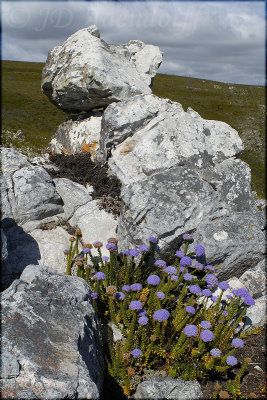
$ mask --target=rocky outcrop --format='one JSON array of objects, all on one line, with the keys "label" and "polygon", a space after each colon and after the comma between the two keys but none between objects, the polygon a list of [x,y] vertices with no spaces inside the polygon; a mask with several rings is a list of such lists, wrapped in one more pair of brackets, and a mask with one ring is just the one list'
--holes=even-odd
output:
[{"label": "rocky outcrop", "polygon": [[90,287],[80,278],[59,275],[43,267],[35,265],[29,265],[23,272],[19,280],[15,281],[1,296],[2,306],[2,328],[1,337],[2,343],[1,388],[2,398],[51,399],[65,398],[82,399],[99,399],[103,379],[104,367],[98,333],[98,326],[95,313],[90,300]]},{"label": "rocky outcrop", "polygon": [[156,400],[167,399],[177,400],[200,399],[204,399],[200,384],[197,382],[189,381],[185,381],[179,378],[174,379],[168,378],[152,378],[145,381],[141,382],[138,386],[136,391],[134,395],[134,399],[152,399]]},{"label": "rocky outcrop", "polygon": [[89,111],[97,107],[105,107],[110,104],[134,95],[143,93],[147,94],[151,93],[150,85],[162,60],[162,54],[158,47],[146,44],[137,40],[132,40],[123,45],[109,45],[102,40],[96,26],[91,26],[80,30],[68,38],[63,44],[52,49],[49,54],[42,74],[42,90],[53,104],[65,111],[72,112]]}]

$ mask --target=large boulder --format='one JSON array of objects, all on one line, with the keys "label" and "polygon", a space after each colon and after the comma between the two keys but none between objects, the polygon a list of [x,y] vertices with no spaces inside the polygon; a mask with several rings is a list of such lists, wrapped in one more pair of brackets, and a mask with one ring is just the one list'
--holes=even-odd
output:
[{"label": "large boulder", "polygon": [[1,337],[3,349],[1,371],[1,391],[4,398],[51,399],[67,398],[80,399],[99,399],[103,381],[104,363],[98,333],[98,325],[95,313],[90,300],[91,291],[89,285],[82,279],[57,274],[37,265],[28,265],[19,279],[15,281],[2,295],[2,326]]},{"label": "large boulder", "polygon": [[137,40],[132,40],[123,45],[109,45],[102,40],[96,26],[92,26],[80,30],[69,37],[63,44],[52,49],[49,54],[42,74],[42,90],[53,104],[65,111],[72,112],[89,111],[97,107],[105,107],[113,102],[117,102],[134,95],[143,93],[147,94],[151,93],[150,85],[162,60],[162,54],[158,47],[146,44]]}]

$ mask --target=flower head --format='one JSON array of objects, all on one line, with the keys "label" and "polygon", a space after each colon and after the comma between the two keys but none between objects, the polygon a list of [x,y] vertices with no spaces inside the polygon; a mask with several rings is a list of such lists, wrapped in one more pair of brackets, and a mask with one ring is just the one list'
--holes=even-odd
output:
[{"label": "flower head", "polygon": [[156,275],[150,275],[149,277],[148,275],[147,282],[147,283],[153,285],[157,286],[160,282],[160,277]]},{"label": "flower head", "polygon": [[84,248],[82,251],[86,254],[90,253],[91,251],[91,249],[89,248]]},{"label": "flower head", "polygon": [[194,278],[193,277],[190,273],[185,273],[183,276],[184,280],[189,281],[190,281]]},{"label": "flower head", "polygon": [[165,294],[161,291],[157,291],[159,292],[156,292],[156,296],[161,300],[165,298]]},{"label": "flower head", "polygon": [[178,281],[178,279],[177,275],[171,275],[171,281]]},{"label": "flower head", "polygon": [[217,297],[213,295],[212,294],[211,299],[213,302],[217,302],[218,301],[218,297]]},{"label": "flower head", "polygon": [[64,254],[69,254],[70,251],[67,249],[65,249],[64,252]]},{"label": "flower head", "polygon": [[126,292],[129,292],[131,290],[131,286],[129,285],[124,285],[123,287],[122,285],[122,290]]},{"label": "flower head", "polygon": [[208,342],[213,340],[214,339],[214,335],[210,330],[206,329],[207,330],[203,330],[200,334],[201,339],[205,342]]},{"label": "flower head", "polygon": [[129,256],[129,250],[128,252],[127,250],[123,252],[123,255]]},{"label": "flower head", "polygon": [[193,337],[197,336],[198,330],[197,326],[193,325],[189,325],[185,326],[184,330],[183,330],[186,336],[190,337],[195,336]]},{"label": "flower head", "polygon": [[194,246],[194,249],[197,256],[199,257],[203,255],[205,255],[205,248],[201,245],[198,244]]},{"label": "flower head", "polygon": [[138,291],[142,290],[142,285],[139,283],[134,283],[136,284],[132,284],[130,288],[131,288],[132,291]]},{"label": "flower head", "polygon": [[249,296],[245,296],[243,299],[244,303],[247,305],[252,306],[250,305],[255,305],[255,301],[252,297],[251,295],[247,295]]},{"label": "flower head", "polygon": [[107,243],[106,247],[109,251],[113,252],[111,251],[116,251],[117,249],[116,244],[109,242],[111,243]]},{"label": "flower head", "polygon": [[138,311],[138,315],[141,316],[143,316],[147,314],[147,311],[143,309],[142,309]]},{"label": "flower head", "polygon": [[203,270],[204,266],[202,264],[198,263],[196,263],[194,267],[196,269],[199,271]]},{"label": "flower head", "polygon": [[229,286],[228,282],[224,281],[223,281],[219,283],[218,286],[221,290],[225,290],[229,289],[230,286]]},{"label": "flower head", "polygon": [[189,291],[194,294],[198,294],[200,295],[202,291],[201,292],[201,288],[197,285],[192,285],[189,287]]},{"label": "flower head", "polygon": [[107,262],[108,260],[109,262],[109,257],[108,256],[104,256],[103,255],[102,260]]},{"label": "flower head", "polygon": [[157,243],[158,241],[158,239],[156,237],[150,236],[148,240],[150,241],[148,242]]},{"label": "flower head", "polygon": [[112,237],[110,238],[108,238],[107,241],[108,243],[112,243],[117,244],[118,240],[116,238]]},{"label": "flower head", "polygon": [[184,253],[183,251],[179,250],[177,251],[176,251],[175,255],[180,258],[183,258],[185,254]]},{"label": "flower head", "polygon": [[148,318],[146,316],[142,316],[138,319],[138,323],[142,325],[146,325],[148,322]]},{"label": "flower head", "polygon": [[195,308],[191,306],[187,306],[185,310],[186,312],[190,314],[194,314],[196,310],[195,309]]},{"label": "flower head", "polygon": [[244,343],[242,339],[238,338],[234,338],[231,343],[231,345],[235,347],[236,348],[242,348],[244,347]]},{"label": "flower head", "polygon": [[186,233],[182,235],[183,239],[183,240],[192,241],[193,240],[193,236],[190,234]]},{"label": "flower head", "polygon": [[154,264],[155,266],[162,267],[166,267],[166,262],[164,260],[158,259],[160,260],[156,260]]},{"label": "flower head", "polygon": [[228,316],[228,311],[225,310],[221,313],[225,316]]},{"label": "flower head", "polygon": [[132,301],[131,301],[129,305],[129,309],[130,308],[133,310],[139,310],[143,308],[141,307],[143,307],[141,302],[136,300]]},{"label": "flower head", "polygon": [[139,357],[142,353],[142,351],[140,349],[136,348],[130,353],[134,356],[132,357],[136,358]]},{"label": "flower head", "polygon": [[98,293],[96,292],[92,292],[91,295],[92,300],[93,299],[97,299]]},{"label": "flower head", "polygon": [[228,365],[233,366],[237,364],[238,364],[238,363],[237,359],[233,356],[231,356],[231,355],[227,357],[226,362]]},{"label": "flower head", "polygon": [[153,319],[156,320],[160,322],[168,319],[170,315],[169,311],[165,309],[162,309],[155,311],[153,315]]},{"label": "flower head", "polygon": [[213,348],[212,350],[211,348],[210,354],[214,357],[220,357],[221,355],[221,350],[217,348]]},{"label": "flower head", "polygon": [[103,243],[99,241],[97,241],[93,243],[93,246],[96,248],[101,248],[103,245]]},{"label": "flower head", "polygon": [[149,246],[145,245],[146,244],[143,244],[139,246],[139,249],[141,253],[144,253],[149,251]]},{"label": "flower head", "polygon": [[232,293],[236,296],[241,297],[245,297],[249,295],[249,292],[244,288],[238,288],[240,289],[236,289],[232,290]]},{"label": "flower head", "polygon": [[208,289],[209,288],[212,288],[216,286],[217,286],[218,282],[218,281],[217,277],[213,274],[208,274],[204,279],[204,280],[207,284]]},{"label": "flower head", "polygon": [[211,327],[211,323],[209,321],[203,320],[205,321],[201,321],[200,326],[205,329],[207,329]]},{"label": "flower head", "polygon": [[192,259],[190,257],[186,256],[185,256],[183,257],[182,257],[180,261],[180,265],[184,267],[187,266],[191,266],[192,264]]},{"label": "flower head", "polygon": [[214,266],[213,268],[211,265],[208,265],[204,267],[205,272],[206,271],[215,272]]},{"label": "flower head", "polygon": [[168,266],[163,269],[165,273],[170,274],[168,275],[173,275],[177,273],[177,268],[176,268],[172,266]]},{"label": "flower head", "polygon": [[92,278],[92,279],[99,280],[104,280],[105,278],[105,273],[101,272],[97,272]]},{"label": "flower head", "polygon": [[129,255],[133,257],[136,256],[140,255],[139,254],[139,250],[135,249],[131,249],[130,251],[129,249]]},{"label": "flower head", "polygon": [[115,298],[119,300],[124,300],[125,298],[125,294],[122,292],[116,292],[115,294]]}]

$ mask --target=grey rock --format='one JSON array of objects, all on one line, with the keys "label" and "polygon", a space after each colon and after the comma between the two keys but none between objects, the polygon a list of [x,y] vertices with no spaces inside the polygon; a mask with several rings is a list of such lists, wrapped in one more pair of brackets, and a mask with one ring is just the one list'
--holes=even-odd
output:
[{"label": "grey rock", "polygon": [[89,194],[87,189],[82,185],[72,181],[66,178],[55,178],[54,181],[56,189],[63,201],[64,214],[64,218],[67,220],[71,218],[76,210],[81,206],[87,203],[93,199]]},{"label": "grey rock", "polygon": [[[2,373],[5,378],[1,379],[2,392],[13,398],[36,398],[49,399],[68,398],[81,399],[88,398],[95,399],[99,398],[103,380],[104,363],[98,336],[98,326],[95,313],[90,300],[90,287],[80,278],[59,275],[37,265],[30,265],[24,270],[20,280],[16,280],[7,290],[2,293],[2,345],[5,350],[5,355],[2,359]],[[6,356],[7,351],[11,356]]]},{"label": "grey rock", "polygon": [[153,378],[148,380],[141,382],[138,386],[136,391],[134,395],[134,399],[149,399],[160,400],[164,399],[177,400],[187,400],[204,399],[200,384],[198,382],[190,381],[185,381],[179,378],[174,379],[168,378]]},{"label": "grey rock", "polygon": [[80,30],[69,37],[63,44],[52,49],[49,54],[42,74],[42,90],[53,104],[65,111],[70,112],[90,111],[96,107],[105,107],[113,102],[117,102],[123,99],[134,95],[143,93],[147,94],[151,93],[150,85],[162,60],[162,54],[157,46],[147,45],[140,41],[131,41],[123,45],[109,45],[99,38],[99,33],[96,27],[91,27]]},{"label": "grey rock", "polygon": [[259,298],[255,300],[255,305],[249,307],[247,310],[245,317],[244,325],[244,329],[247,330],[260,327],[266,324],[266,303],[267,297],[266,295]]},{"label": "grey rock", "polygon": [[7,240],[6,236],[2,228],[1,229],[1,260],[3,261],[8,257]]},{"label": "grey rock", "polygon": [[54,154],[74,154],[82,152],[86,152],[90,153],[92,159],[96,160],[98,154],[102,115],[99,111],[94,113],[89,113],[76,116],[70,117],[59,126],[55,134],[52,138],[49,145],[50,151]]},{"label": "grey rock", "polygon": [[248,290],[251,295],[255,298],[259,297],[265,294],[266,288],[266,261],[267,260],[263,259],[253,268],[248,270],[241,275],[239,279],[244,285]]},{"label": "grey rock", "polygon": [[236,130],[225,123],[220,121],[205,120],[197,113],[191,109],[184,111],[181,104],[165,99],[161,99],[153,95],[139,95],[116,104],[110,105],[104,112],[101,132],[100,149],[103,159],[107,158],[108,153],[111,149],[111,156],[109,160],[110,171],[120,179],[124,185],[144,178],[178,165],[185,165],[194,169],[201,169],[211,167],[231,157],[235,157],[243,151],[243,144]]}]

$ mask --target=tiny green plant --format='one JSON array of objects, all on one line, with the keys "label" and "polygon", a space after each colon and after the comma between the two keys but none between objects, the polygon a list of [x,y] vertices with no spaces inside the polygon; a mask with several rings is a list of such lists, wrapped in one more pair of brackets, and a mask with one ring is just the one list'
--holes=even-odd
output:
[{"label": "tiny green plant", "polygon": [[[234,354],[237,349],[243,346],[241,321],[250,305],[256,304],[245,288],[234,290],[225,296],[225,291],[229,289],[229,284],[225,281],[219,282],[211,265],[205,266],[197,261],[206,254],[204,247],[199,244],[194,245],[194,251],[188,254],[188,247],[194,240],[191,234],[184,234],[182,247],[175,252],[175,260],[170,266],[162,259],[151,262],[157,238],[149,237],[149,245],[142,244],[137,248],[119,254],[117,238],[109,238],[106,247],[109,251],[109,257],[103,256],[101,250],[104,245],[100,242],[85,244],[79,253],[79,240],[81,233],[78,229],[71,240],[70,249],[65,250],[67,266],[66,274],[71,275],[75,266],[76,275],[86,280],[92,288],[91,296],[95,308],[100,318],[112,321],[122,333],[122,339],[114,343],[113,338],[109,335],[106,358],[109,374],[114,377],[123,389],[126,395],[130,395],[133,388],[134,376],[143,374],[144,368],[165,370],[170,377],[180,377],[186,380],[201,380],[207,378],[212,371],[223,374],[230,368],[239,364]],[[245,373],[246,365],[243,365],[234,382],[229,381],[229,392],[238,398],[240,378]],[[213,296],[213,290],[220,289],[218,297]],[[93,256],[92,252],[95,248],[98,256]]]}]

